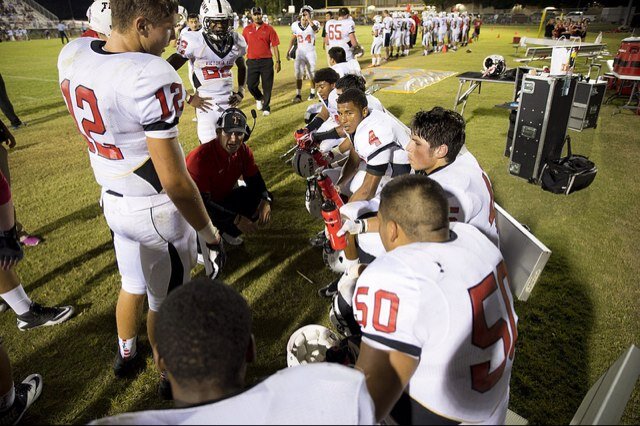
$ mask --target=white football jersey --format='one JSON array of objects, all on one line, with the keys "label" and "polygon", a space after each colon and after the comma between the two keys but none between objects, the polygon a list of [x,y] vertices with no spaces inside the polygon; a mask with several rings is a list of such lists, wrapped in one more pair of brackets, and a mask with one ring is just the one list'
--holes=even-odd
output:
[{"label": "white football jersey", "polygon": [[389,34],[392,32],[393,28],[393,19],[391,16],[387,16],[383,18],[383,22],[384,34]]},{"label": "white football jersey", "polygon": [[170,139],[178,135],[178,121],[183,109],[185,94],[181,79],[175,71],[164,59],[150,54],[133,52],[121,53],[110,53],[103,50],[104,41],[91,38],[79,38],[64,46],[58,58],[59,81],[68,110],[89,146],[89,156],[96,180],[104,188],[127,196],[145,196],[156,195],[163,190],[148,151],[146,138]]},{"label": "white football jersey", "polygon": [[[315,52],[315,41],[316,33],[313,29],[312,25],[308,25],[305,27],[303,27],[299,20],[291,25],[292,34],[296,36],[297,42],[297,50],[311,51]],[[320,23],[314,19],[313,24],[316,28],[320,28]]]},{"label": "white football jersey", "polygon": [[333,19],[327,21],[326,26],[326,34],[329,48],[336,46],[341,47],[345,50],[347,61],[353,58],[351,47],[349,45],[349,35],[355,32],[355,22],[350,18],[341,20]]},{"label": "white football jersey", "polygon": [[493,192],[490,181],[471,152],[467,151],[460,155],[451,163],[430,173],[429,177],[436,181],[443,187],[448,199],[450,211],[449,220],[453,222],[461,222],[471,224],[477,228],[499,248],[499,241]]},{"label": "white football jersey", "polygon": [[344,62],[335,64],[330,67],[339,74],[340,78],[347,74],[352,74],[361,76],[362,74],[361,68],[359,62],[355,59],[351,59]]},{"label": "white football jersey", "polygon": [[384,41],[384,25],[381,23],[375,23],[372,27],[372,34],[374,37],[374,42],[379,41]]},{"label": "white football jersey", "polygon": [[414,424],[424,424],[420,414],[435,414],[459,422],[494,424],[504,424],[509,395],[509,383],[517,336],[517,316],[514,310],[505,267],[500,251],[472,225],[459,223],[451,223],[451,241],[443,243],[414,243],[397,248],[379,257],[369,265],[358,280],[353,298],[354,314],[363,331],[363,342],[376,349],[387,351],[398,351],[419,359],[419,364],[405,391],[411,399],[412,413],[397,407],[391,414],[399,424],[407,423],[409,418]]},{"label": "white football jersey", "polygon": [[385,113],[378,110],[371,110],[368,115],[358,126],[353,137],[353,147],[360,158],[366,165],[366,172],[378,176],[394,176],[409,172],[407,153],[401,148],[408,143],[409,136],[399,125],[389,119]]},{"label": "white football jersey", "polygon": [[243,36],[233,31],[233,41],[224,52],[218,51],[217,47],[206,40],[202,30],[182,33],[177,43],[177,53],[183,57],[193,62],[193,80],[198,92],[213,98],[214,102],[225,103],[233,91],[233,76],[232,69],[237,59],[244,56],[247,50],[247,45]]},{"label": "white football jersey", "polygon": [[294,367],[282,370],[256,385],[237,395],[208,404],[187,408],[147,411],[124,414],[95,421],[91,424],[135,424],[158,425],[201,424],[254,424],[268,425],[287,424],[291,425],[324,424],[340,424],[363,425],[375,424],[375,418],[373,402],[367,390],[365,378],[361,371],[328,362]]}]

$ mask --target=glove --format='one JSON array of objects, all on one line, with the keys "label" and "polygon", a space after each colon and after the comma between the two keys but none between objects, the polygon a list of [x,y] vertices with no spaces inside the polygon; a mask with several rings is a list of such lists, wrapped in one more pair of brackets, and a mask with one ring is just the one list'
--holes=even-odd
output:
[{"label": "glove", "polygon": [[342,237],[347,233],[355,235],[366,232],[366,224],[365,220],[358,219],[354,220],[347,219],[344,222],[340,230],[335,234],[339,237]]},{"label": "glove", "polygon": [[243,99],[244,95],[240,92],[232,92],[232,94],[229,98],[228,101],[230,105],[230,106],[234,107],[238,105]]},{"label": "glove", "polygon": [[17,235],[16,225],[15,225],[9,230],[4,232],[0,231],[0,267],[5,270],[8,270],[23,259],[24,254]]},{"label": "glove", "polygon": [[306,128],[302,128],[304,129],[299,129],[294,132],[294,137],[298,146],[302,149],[307,151],[311,148],[314,143],[313,137],[311,132]]},{"label": "glove", "polygon": [[211,279],[215,279],[219,274],[226,262],[226,254],[221,237],[219,243],[215,244],[207,244],[203,239],[199,238],[203,257],[206,275]]}]

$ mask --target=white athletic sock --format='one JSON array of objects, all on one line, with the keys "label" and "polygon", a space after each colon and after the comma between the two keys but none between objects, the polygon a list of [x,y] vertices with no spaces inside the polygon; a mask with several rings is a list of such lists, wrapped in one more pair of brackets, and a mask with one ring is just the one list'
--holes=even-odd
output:
[{"label": "white athletic sock", "polygon": [[317,91],[313,88],[311,89],[310,90],[311,95],[314,95],[315,97],[316,92]]},{"label": "white athletic sock", "polygon": [[11,308],[17,315],[22,315],[29,311],[32,302],[25,292],[21,284],[16,287],[16,288],[8,292],[1,294],[0,295],[4,300]]},{"label": "white athletic sock", "polygon": [[301,89],[296,89],[296,93],[298,97],[299,96],[301,95]]},{"label": "white athletic sock", "polygon": [[128,339],[122,339],[118,336],[118,344],[121,356],[126,359],[127,358],[132,357],[136,354],[136,350],[137,336],[132,337],[134,338]]},{"label": "white athletic sock", "polygon": [[1,396],[0,397],[0,413],[9,410],[12,406],[14,402],[15,398],[15,388],[13,383],[12,382],[11,388],[5,395]]},{"label": "white athletic sock", "polygon": [[376,58],[375,57],[370,61],[372,61],[372,65],[376,65]]}]

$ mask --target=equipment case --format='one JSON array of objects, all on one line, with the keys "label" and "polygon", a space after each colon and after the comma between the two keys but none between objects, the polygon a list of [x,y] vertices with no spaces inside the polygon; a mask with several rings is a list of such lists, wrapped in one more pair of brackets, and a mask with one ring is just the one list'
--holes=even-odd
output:
[{"label": "equipment case", "polygon": [[548,160],[560,158],[566,132],[576,85],[576,77],[555,77],[523,75],[521,95],[517,113],[510,152],[509,172],[514,175],[533,182],[538,182],[543,168]]},{"label": "equipment case", "polygon": [[605,96],[607,82],[587,81],[589,82],[582,81],[577,83],[568,124],[568,128],[576,131],[580,131],[597,127],[597,122],[601,107]]}]

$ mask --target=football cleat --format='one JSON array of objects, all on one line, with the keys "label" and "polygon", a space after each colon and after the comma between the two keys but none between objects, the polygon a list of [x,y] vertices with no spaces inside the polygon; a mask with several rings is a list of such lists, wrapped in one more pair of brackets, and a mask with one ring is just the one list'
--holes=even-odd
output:
[{"label": "football cleat", "polygon": [[326,286],[318,290],[318,295],[321,297],[328,298],[332,298],[338,291],[338,284],[341,278],[342,277],[339,277]]},{"label": "football cleat", "polygon": [[0,313],[9,310],[10,308],[8,304],[2,300],[0,300]]},{"label": "football cleat", "polygon": [[312,93],[310,93],[309,98],[308,96],[307,101],[312,101],[316,100],[316,94]]},{"label": "football cleat", "polygon": [[56,325],[66,321],[73,315],[75,309],[71,306],[55,307],[44,307],[34,302],[33,301],[28,312],[17,316],[17,325],[20,330],[23,331],[39,327]]},{"label": "football cleat", "polygon": [[137,359],[137,352],[129,357],[123,358],[120,352],[120,350],[118,347],[117,353],[115,357],[113,367],[114,375],[119,378],[124,378],[129,376],[135,373],[139,366],[139,363]]},{"label": "football cleat", "polygon": [[256,108],[259,112],[260,111],[263,109],[263,101],[259,100],[256,100]]},{"label": "football cleat", "polygon": [[14,425],[19,423],[27,410],[40,395],[42,391],[43,384],[42,377],[38,374],[32,374],[25,378],[22,383],[15,385],[15,397],[14,402],[10,408],[0,414],[0,425]]},{"label": "football cleat", "polygon": [[293,98],[292,103],[301,103],[302,101],[301,95],[297,94],[299,95],[297,95]]},{"label": "football cleat", "polygon": [[263,112],[263,116],[265,116],[265,117],[270,115],[270,111],[268,110],[264,110]]}]

